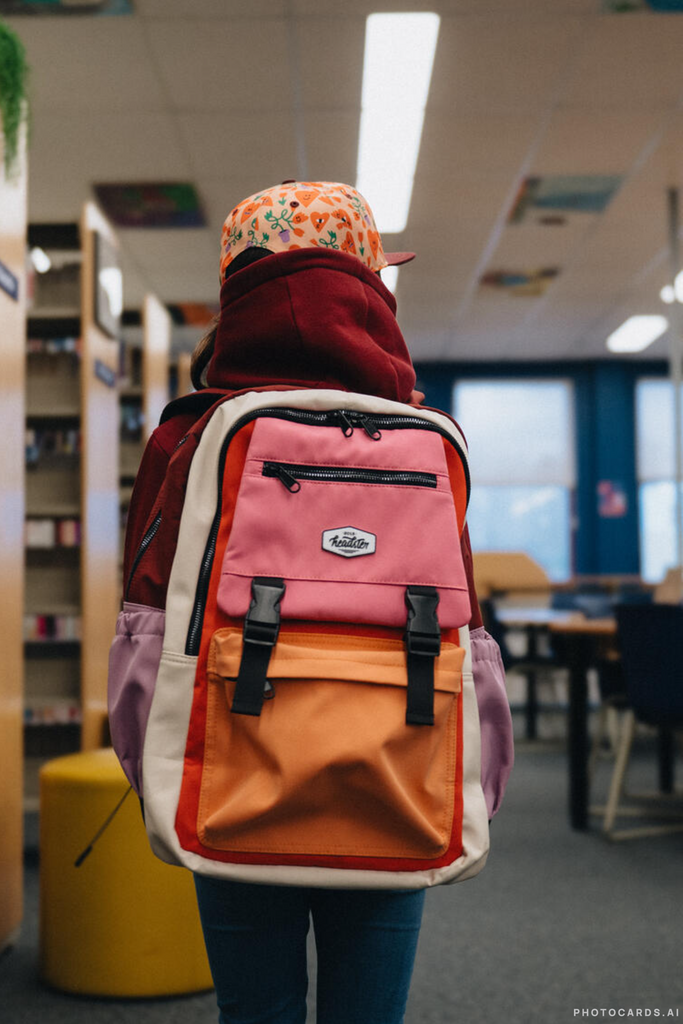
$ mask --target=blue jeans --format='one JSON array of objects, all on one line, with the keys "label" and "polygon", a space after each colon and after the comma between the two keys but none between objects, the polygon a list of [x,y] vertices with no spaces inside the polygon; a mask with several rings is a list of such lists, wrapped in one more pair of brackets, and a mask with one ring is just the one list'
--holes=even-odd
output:
[{"label": "blue jeans", "polygon": [[194,875],[202,926],[220,1010],[219,1024],[304,1024],[306,1017],[307,970],[306,937],[312,916],[317,952],[317,1024],[402,1024],[418,940],[425,891],[334,890],[253,885]]}]

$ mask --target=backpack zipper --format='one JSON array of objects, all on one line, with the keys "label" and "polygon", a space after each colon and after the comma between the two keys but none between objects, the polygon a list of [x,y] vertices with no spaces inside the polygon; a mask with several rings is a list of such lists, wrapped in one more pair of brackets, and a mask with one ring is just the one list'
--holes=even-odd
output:
[{"label": "backpack zipper", "polygon": [[437,478],[435,474],[425,472],[384,470],[355,467],[321,466],[302,465],[268,461],[264,461],[261,474],[266,477],[277,477],[290,492],[295,493],[301,489],[300,480],[324,482],[347,482],[437,488]]},{"label": "backpack zipper", "polygon": [[225,463],[229,446],[236,433],[252,420],[264,416],[313,425],[341,428],[345,436],[351,436],[353,426],[361,426],[373,440],[381,440],[380,429],[394,429],[407,428],[433,431],[447,439],[459,454],[465,474],[467,499],[469,503],[470,487],[470,474],[466,456],[456,439],[447,431],[431,421],[409,416],[364,413],[353,410],[340,410],[318,411],[289,409],[282,407],[266,407],[246,414],[236,421],[224,438],[219,455],[217,471],[217,507],[207,541],[200,569],[192,612],[186,640],[185,653],[190,656],[198,656],[204,612],[222,512],[222,487]]},{"label": "backpack zipper", "polygon": [[127,601],[135,573],[143,556],[154,538],[160,527],[163,514],[159,511],[143,536],[135,556],[131,569],[125,593],[125,600]]}]

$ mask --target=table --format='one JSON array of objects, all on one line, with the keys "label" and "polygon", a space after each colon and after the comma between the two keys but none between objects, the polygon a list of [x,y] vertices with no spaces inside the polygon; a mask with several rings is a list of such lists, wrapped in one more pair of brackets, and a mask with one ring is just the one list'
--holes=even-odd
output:
[{"label": "table", "polygon": [[549,622],[548,628],[551,634],[563,638],[566,643],[566,661],[569,672],[568,759],[569,791],[568,795],[570,824],[576,830],[586,830],[588,826],[588,727],[588,702],[587,671],[594,662],[601,645],[606,639],[614,640],[617,630],[616,619],[612,617],[589,619],[579,613],[568,613],[564,618]]},{"label": "table", "polygon": [[576,611],[564,611],[543,607],[503,607],[497,608],[497,615],[501,623],[507,627],[531,630],[545,630],[565,641],[566,664],[569,671],[568,758],[568,796],[570,825],[576,830],[585,830],[588,826],[588,705],[587,670],[594,663],[601,644],[616,637],[616,619],[611,617],[591,619]]}]

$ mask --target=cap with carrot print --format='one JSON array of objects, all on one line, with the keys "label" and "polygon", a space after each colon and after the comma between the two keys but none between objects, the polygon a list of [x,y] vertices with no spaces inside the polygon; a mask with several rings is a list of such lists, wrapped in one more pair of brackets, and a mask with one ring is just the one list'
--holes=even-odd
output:
[{"label": "cap with carrot print", "polygon": [[282,252],[311,247],[346,252],[358,258],[373,271],[378,271],[389,265],[406,263],[416,255],[410,252],[386,253],[371,210],[363,196],[350,186],[340,183],[291,181],[256,193],[239,203],[226,218],[222,229],[220,275],[222,281],[232,260],[243,251],[254,246],[277,252]]}]

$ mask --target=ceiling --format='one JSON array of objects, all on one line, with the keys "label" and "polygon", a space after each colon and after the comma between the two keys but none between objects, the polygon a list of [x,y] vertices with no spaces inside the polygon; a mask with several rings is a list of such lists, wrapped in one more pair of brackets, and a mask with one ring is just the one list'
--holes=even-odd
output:
[{"label": "ceiling", "polygon": [[[400,272],[396,294],[399,320],[415,359],[579,359],[607,356],[604,339],[631,313],[671,313],[658,296],[668,277],[666,188],[683,185],[683,14],[602,14],[603,0],[321,0],[134,0],[132,16],[7,17],[24,42],[31,68],[31,138],[29,172],[29,215],[32,222],[76,220],[94,182],[194,182],[209,224],[203,229],[118,229],[123,255],[126,306],[135,308],[149,290],[166,302],[217,302],[219,229],[232,206],[255,191],[288,178],[355,182],[365,18],[377,10],[432,10],[442,19],[408,224],[402,235],[385,236],[385,249],[414,249],[419,257]],[[573,212],[560,223],[541,223],[538,210],[511,224],[507,218],[525,177],[616,175],[622,183],[602,213]],[[542,294],[524,295],[479,283],[486,271],[531,273],[543,268],[558,270]],[[647,351],[647,357],[667,354],[666,335]]]}]

